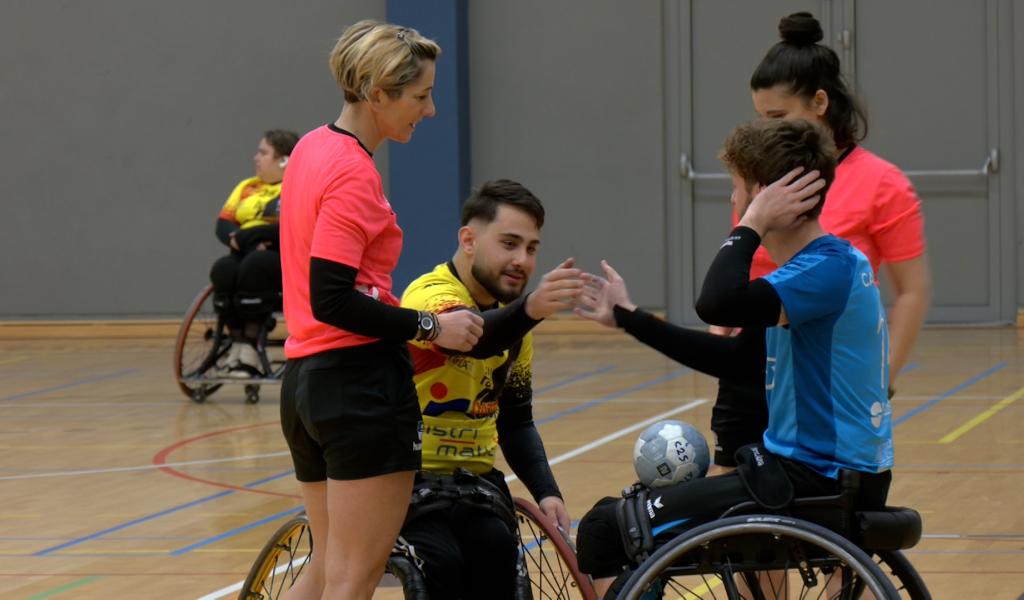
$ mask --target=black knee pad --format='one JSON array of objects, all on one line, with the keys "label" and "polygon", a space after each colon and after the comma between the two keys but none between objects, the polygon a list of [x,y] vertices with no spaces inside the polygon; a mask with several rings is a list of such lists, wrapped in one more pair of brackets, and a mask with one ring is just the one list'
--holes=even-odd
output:
[{"label": "black knee pad", "polygon": [[238,315],[249,321],[261,321],[267,318],[274,310],[277,303],[279,302],[280,292],[274,291],[268,291],[264,292],[240,292],[235,295],[234,300],[234,308]]},{"label": "black knee pad", "polygon": [[215,312],[219,314],[226,314],[232,312],[233,308],[233,302],[232,295],[228,293],[214,292],[212,296],[212,301]]},{"label": "black knee pad", "polygon": [[622,499],[607,497],[598,502],[580,521],[577,534],[577,556],[580,570],[594,577],[614,577],[620,574],[628,565],[630,561],[622,542],[617,513],[617,508]]}]

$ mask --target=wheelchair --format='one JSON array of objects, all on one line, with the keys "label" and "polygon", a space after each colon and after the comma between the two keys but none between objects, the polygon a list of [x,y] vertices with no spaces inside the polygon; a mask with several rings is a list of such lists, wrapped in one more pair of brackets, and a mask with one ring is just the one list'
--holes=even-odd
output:
[{"label": "wheelchair", "polygon": [[[539,509],[530,502],[520,498],[513,498],[518,526],[520,547],[516,599],[570,599],[597,600],[591,580],[579,571],[572,542],[566,533],[550,524]],[[306,516],[302,514],[293,518],[279,528],[264,546],[248,574],[238,595],[239,600],[277,600],[295,582],[308,561],[312,550],[312,541]],[[429,600],[417,558],[399,538],[384,570],[399,582],[403,598],[410,600]]]},{"label": "wheelchair", "polygon": [[176,380],[182,393],[195,402],[202,403],[224,385],[244,384],[246,403],[258,403],[261,385],[279,384],[284,371],[285,361],[283,347],[287,334],[279,304],[260,329],[255,347],[260,360],[263,377],[240,379],[223,376],[226,357],[234,341],[228,332],[223,318],[213,308],[213,285],[208,285],[199,291],[186,312],[176,338],[173,366]]},{"label": "wheelchair", "polygon": [[763,514],[765,509],[751,500],[727,510],[720,519],[693,528],[668,541],[640,563],[636,569],[623,574],[611,588],[620,590],[615,598],[633,600],[656,598],[727,598],[731,599],[808,598],[856,599],[860,598],[928,600],[932,599],[922,579],[901,551],[914,546],[920,540],[922,529],[920,515],[912,509],[891,506],[879,511],[856,511],[852,506],[859,476],[854,472],[841,472],[841,494],[834,496],[795,499],[783,514]]}]

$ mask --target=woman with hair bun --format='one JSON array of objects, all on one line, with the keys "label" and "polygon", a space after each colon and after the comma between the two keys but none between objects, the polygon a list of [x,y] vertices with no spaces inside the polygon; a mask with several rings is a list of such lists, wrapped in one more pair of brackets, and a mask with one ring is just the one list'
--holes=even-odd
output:
[{"label": "woman with hair bun", "polygon": [[371,599],[406,513],[416,471],[420,466],[422,424],[407,341],[415,339],[454,351],[469,351],[482,333],[482,317],[467,310],[439,314],[402,308],[392,290],[391,273],[400,255],[402,236],[371,155],[385,139],[408,142],[418,122],[436,114],[431,95],[439,46],[412,29],[374,21],[363,21],[346,28],[330,55],[330,68],[345,98],[339,118],[304,135],[291,154],[282,189],[281,248],[285,315],[290,333],[284,349],[288,358],[281,391],[281,424],[301,487],[315,551],[295,585],[284,594],[285,598]]},{"label": "woman with hair bun", "polygon": [[[819,43],[823,38],[821,24],[808,12],[797,12],[781,19],[778,28],[782,40],[769,49],[749,80],[756,113],[766,118],[803,119],[821,124],[831,131],[837,150],[838,167],[819,220],[826,231],[847,240],[867,256],[877,277],[883,264],[895,296],[888,318],[890,325],[890,369],[889,394],[919,332],[930,302],[930,278],[920,201],[907,177],[895,166],[857,144],[867,135],[867,121],[863,107],[842,78],[839,58],[832,49]],[[762,392],[720,380],[718,398],[712,412],[712,429],[717,437],[714,473],[721,467],[735,467],[734,451],[743,445],[759,441],[768,421]],[[763,246],[756,252],[750,275],[753,280],[777,269]]]}]

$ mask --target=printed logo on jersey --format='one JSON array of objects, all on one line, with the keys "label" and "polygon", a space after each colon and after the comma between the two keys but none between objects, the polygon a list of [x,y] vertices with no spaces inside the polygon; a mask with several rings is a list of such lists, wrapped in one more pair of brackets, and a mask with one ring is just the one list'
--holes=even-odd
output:
[{"label": "printed logo on jersey", "polygon": [[429,424],[425,426],[425,434],[433,438],[436,456],[442,458],[462,457],[466,458],[481,457],[493,457],[496,453],[496,446],[480,445],[482,431],[479,427],[468,426]]},{"label": "printed logo on jersey", "polygon": [[777,359],[774,357],[767,357],[766,366],[766,379],[765,390],[773,390],[775,386],[776,367]]}]

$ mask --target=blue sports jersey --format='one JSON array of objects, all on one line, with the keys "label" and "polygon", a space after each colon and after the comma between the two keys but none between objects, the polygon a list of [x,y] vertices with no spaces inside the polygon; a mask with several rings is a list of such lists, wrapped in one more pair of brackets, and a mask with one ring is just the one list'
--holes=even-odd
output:
[{"label": "blue sports jersey", "polygon": [[830,235],[812,241],[785,264],[764,278],[779,294],[789,325],[767,329],[766,393],[769,409],[769,423],[763,439],[768,450],[806,464],[821,474],[835,478],[841,468],[870,472],[885,471],[893,466],[891,408],[887,398],[888,378],[888,334],[884,310],[870,263],[863,254],[846,241]]}]

